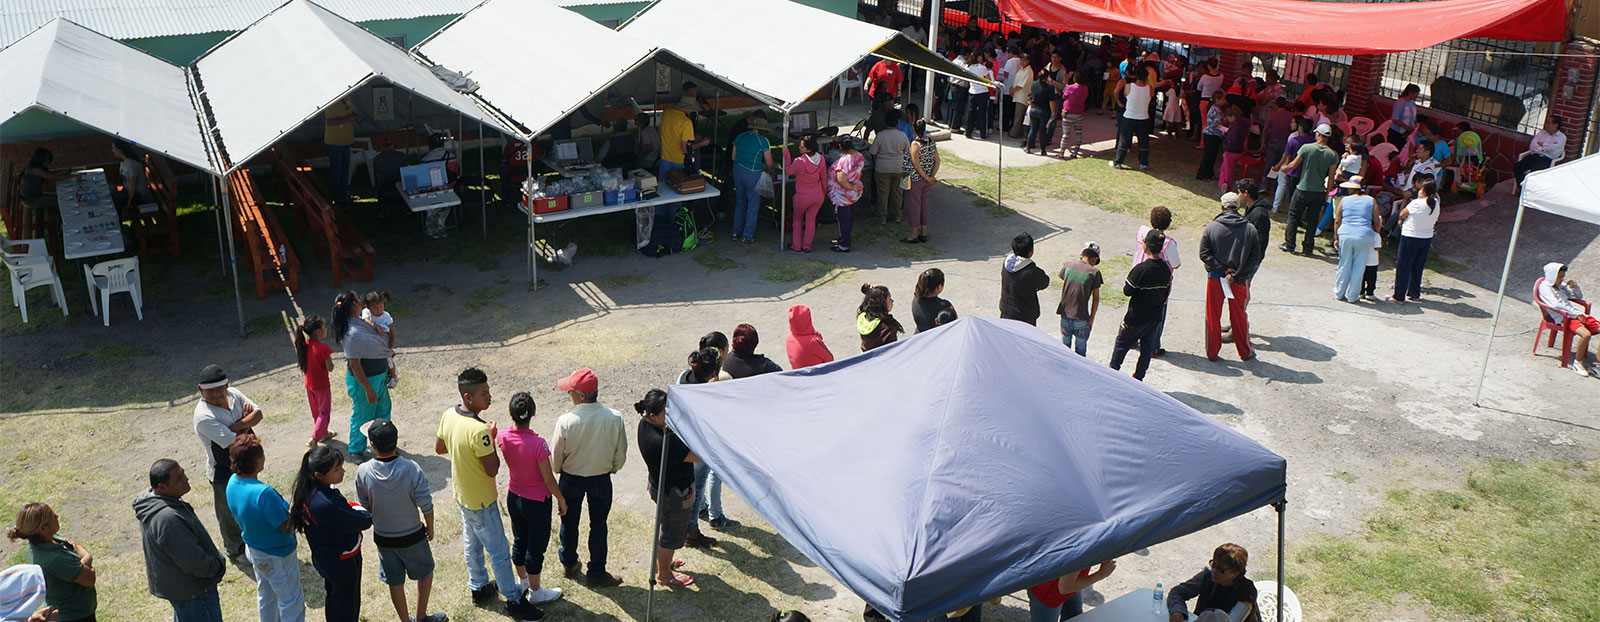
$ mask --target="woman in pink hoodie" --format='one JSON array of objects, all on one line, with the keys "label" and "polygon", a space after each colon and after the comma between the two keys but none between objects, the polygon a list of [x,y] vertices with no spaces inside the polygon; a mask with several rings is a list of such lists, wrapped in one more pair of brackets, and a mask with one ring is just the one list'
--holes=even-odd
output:
[{"label": "woman in pink hoodie", "polygon": [[818,149],[818,143],[814,137],[807,136],[801,140],[801,154],[792,160],[788,172],[794,176],[795,186],[791,228],[793,236],[789,249],[796,252],[811,253],[814,238],[816,218],[825,198],[829,165]]},{"label": "woman in pink hoodie", "polygon": [[793,370],[833,361],[834,357],[825,344],[821,335],[814,328],[809,307],[803,304],[794,304],[788,311],[790,333],[786,339],[786,351]]}]

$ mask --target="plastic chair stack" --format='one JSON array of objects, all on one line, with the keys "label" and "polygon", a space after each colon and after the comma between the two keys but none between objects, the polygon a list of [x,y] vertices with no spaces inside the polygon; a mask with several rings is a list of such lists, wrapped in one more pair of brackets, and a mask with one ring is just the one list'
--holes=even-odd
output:
[{"label": "plastic chair stack", "polygon": [[847,91],[851,89],[856,89],[861,103],[866,103],[866,94],[863,87],[864,81],[855,67],[850,67],[836,79],[836,85],[835,90],[838,95],[839,105],[843,106],[845,102]]},{"label": "plastic chair stack", "polygon": [[142,290],[139,272],[139,260],[135,257],[102,262],[93,266],[83,266],[92,309],[95,314],[102,316],[105,327],[110,325],[110,296],[115,293],[129,293],[138,317],[142,322]]}]

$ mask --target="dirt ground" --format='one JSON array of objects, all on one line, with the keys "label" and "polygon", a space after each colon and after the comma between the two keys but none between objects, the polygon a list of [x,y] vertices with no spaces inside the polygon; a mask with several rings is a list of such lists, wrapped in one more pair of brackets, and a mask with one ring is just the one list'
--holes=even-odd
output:
[{"label": "dirt ground", "polygon": [[[1178,271],[1164,342],[1169,354],[1152,365],[1147,382],[1285,456],[1289,462],[1288,538],[1292,543],[1312,532],[1350,533],[1389,488],[1457,487],[1465,465],[1488,458],[1591,460],[1600,454],[1600,410],[1593,407],[1596,382],[1559,369],[1552,348],[1528,355],[1535,318],[1528,291],[1544,261],[1567,261],[1573,277],[1599,288],[1600,253],[1594,252],[1595,228],[1540,213],[1528,214],[1480,408],[1472,405],[1510,225],[1510,210],[1488,210],[1467,222],[1442,225],[1433,248],[1459,270],[1429,278],[1421,305],[1347,304],[1331,300],[1334,260],[1291,256],[1272,249],[1253,286],[1250,320],[1259,360],[1243,364],[1226,344],[1219,363],[1203,358],[1203,270],[1196,255],[1198,228],[1175,230],[1186,265]],[[456,403],[453,375],[470,365],[487,371],[498,403],[487,414],[507,425],[503,404],[515,391],[531,391],[540,407],[535,426],[545,434],[569,404],[554,382],[581,365],[597,370],[603,403],[623,411],[647,389],[671,383],[700,334],[751,322],[762,332],[761,351],[782,362],[787,307],[805,303],[837,356],[856,352],[853,318],[861,282],[887,284],[908,322],[912,287],[920,270],[937,266],[948,275],[944,296],[964,315],[997,316],[1000,263],[1012,234],[1029,230],[1038,240],[1035,258],[1052,274],[1090,239],[1100,243],[1107,257],[1130,256],[1138,219],[1070,201],[1006,202],[1017,213],[998,216],[942,185],[935,189],[931,243],[910,254],[893,240],[903,231],[868,227],[868,240],[850,255],[778,253],[775,233],[763,230],[754,248],[728,244],[724,219],[711,246],[660,259],[585,253],[566,270],[542,269],[537,292],[526,287],[519,217],[508,210],[490,211],[488,262],[384,261],[383,252],[415,243],[401,235],[381,240],[377,282],[345,284],[394,294],[402,379],[392,409],[404,449],[429,473],[439,510],[437,602],[455,620],[497,620],[501,614],[471,608],[465,593],[457,517],[448,494],[448,462],[427,452],[440,412]],[[153,459],[175,456],[194,473],[204,462],[191,428],[195,376],[204,364],[219,363],[266,412],[267,480],[285,492],[311,426],[291,345],[273,320],[280,311],[327,314],[335,293],[322,263],[305,270],[300,293],[243,300],[253,333],[239,339],[231,294],[203,235],[190,244],[201,257],[148,277],[143,322],[120,300],[110,329],[88,314],[76,275],[67,274],[72,316],[62,322],[34,291],[36,328],[20,327],[9,317],[0,344],[5,399],[0,405],[0,500],[6,508],[47,500],[64,515],[64,536],[81,538],[101,562],[101,614],[107,620],[148,620],[167,615],[164,604],[145,593],[137,526],[129,507]],[[730,491],[727,513],[745,522],[712,550],[684,552],[698,587],[655,595],[659,620],[757,620],[777,609],[802,609],[817,620],[859,620],[860,600],[791,547]],[[613,511],[612,570],[626,579],[625,587],[597,593],[560,578],[552,543],[545,584],[567,589],[569,598],[547,608],[555,620],[643,619],[650,523],[644,466],[634,450],[617,480],[617,509]],[[1126,557],[1089,602],[1190,577],[1221,541],[1239,542],[1259,561],[1274,557],[1277,516],[1269,508]],[[232,571],[221,589],[231,620],[252,617],[253,583]],[[1106,362],[1122,309],[1102,308],[1087,356]],[[394,619],[368,552],[364,612],[368,620]],[[440,251],[446,257],[483,251],[475,210]],[[1026,601],[1013,595],[985,611],[991,620],[1026,620]],[[954,139],[942,147],[975,162],[995,146]],[[350,399],[335,392],[334,427],[345,438]],[[302,573],[313,606],[320,606],[320,583],[307,563]],[[191,500],[211,525],[208,490],[199,481]],[[1398,607],[1392,619],[1426,619],[1425,608]],[[558,245],[581,230],[572,225],[549,234]],[[1008,146],[1007,165],[1037,164]],[[17,544],[0,544],[7,561],[21,559]],[[1380,293],[1394,281],[1387,265],[1379,276]],[[1256,579],[1271,579],[1270,566],[1252,566]],[[1107,131],[1105,119],[1092,119],[1091,133]],[[1048,312],[1040,330],[1059,334]],[[817,248],[835,231],[823,224]],[[1059,289],[1041,295],[1051,308]]]}]

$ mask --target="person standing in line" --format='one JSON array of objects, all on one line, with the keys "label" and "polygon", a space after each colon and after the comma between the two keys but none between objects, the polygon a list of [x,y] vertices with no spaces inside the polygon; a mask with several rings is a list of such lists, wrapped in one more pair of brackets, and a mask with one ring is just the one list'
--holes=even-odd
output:
[{"label": "person standing in line", "polygon": [[860,287],[864,298],[859,306],[856,321],[857,334],[859,334],[861,351],[866,352],[896,341],[899,334],[904,332],[902,325],[891,315],[893,300],[887,286],[864,284]]},{"label": "person standing in line", "polygon": [[1060,327],[1063,344],[1074,349],[1079,356],[1086,356],[1087,344],[1100,301],[1100,288],[1103,283],[1103,276],[1096,266],[1100,263],[1100,249],[1093,241],[1086,243],[1077,260],[1064,264],[1059,274],[1063,282],[1062,294],[1056,313],[1061,316]]},{"label": "person standing in line", "polygon": [[[469,368],[458,374],[458,389],[462,403],[443,411],[437,430],[434,449],[436,454],[450,456],[453,496],[461,512],[463,553],[468,574],[468,586],[475,604],[481,606],[491,601],[498,590],[504,600],[505,613],[515,619],[534,621],[544,618],[544,612],[533,604],[519,584],[512,568],[510,550],[497,500],[496,476],[502,466],[494,444],[497,433],[495,422],[483,420],[480,415],[493,403],[487,375],[477,368]],[[485,567],[485,552],[488,557],[489,568]],[[494,580],[489,577],[489,569],[493,570]]]},{"label": "person standing in line", "polygon": [[293,530],[289,503],[273,487],[258,479],[265,465],[264,450],[255,434],[238,434],[228,448],[234,474],[227,485],[227,503],[242,529],[247,554],[254,568],[257,584],[257,608],[261,622],[305,622],[305,606],[296,551],[298,543]]},{"label": "person standing in line", "polygon": [[598,404],[598,378],[589,368],[581,368],[557,382],[557,388],[568,393],[574,408],[558,417],[553,437],[552,469],[562,474],[557,485],[568,503],[568,511],[561,519],[559,556],[567,577],[576,579],[581,574],[577,548],[579,526],[585,498],[590,512],[588,546],[590,558],[586,572],[581,573],[585,583],[591,587],[601,588],[621,585],[622,579],[606,571],[608,548],[608,519],[613,499],[612,475],[620,471],[625,462],[627,445],[624,423],[616,411]]},{"label": "person standing in line", "polygon": [[1000,318],[1012,319],[1035,325],[1040,314],[1038,293],[1049,286],[1050,280],[1047,274],[1033,262],[1034,241],[1030,234],[1023,232],[1015,236],[1011,243],[1011,252],[1004,260],[1001,275],[1001,290],[999,302]]},{"label": "person standing in line", "polygon": [[1371,237],[1377,234],[1379,225],[1375,201],[1365,192],[1363,179],[1357,175],[1339,186],[1351,192],[1334,206],[1333,227],[1336,232],[1335,249],[1338,253],[1339,259],[1333,291],[1334,299],[1356,304],[1360,298],[1361,280],[1368,254],[1373,251]]},{"label": "person standing in line", "polygon": [[[987,140],[989,128],[989,89],[982,81],[969,81],[968,96],[969,103],[965,128],[965,137],[970,140],[976,131],[982,140]],[[973,52],[967,67],[968,72],[985,81],[994,78],[988,64],[994,61],[993,49],[985,48]]]},{"label": "person standing in line", "polygon": [[1291,161],[1281,167],[1285,171],[1300,170],[1300,179],[1295,188],[1288,216],[1285,240],[1278,248],[1283,251],[1293,253],[1298,229],[1304,228],[1304,240],[1299,254],[1310,256],[1315,249],[1315,229],[1328,193],[1333,189],[1340,158],[1328,145],[1333,131],[1328,124],[1316,126],[1314,143],[1302,146]]},{"label": "person standing in line", "polygon": [[1222,140],[1222,158],[1218,181],[1220,191],[1226,193],[1235,181],[1244,174],[1242,161],[1244,156],[1247,141],[1250,135],[1251,119],[1236,106],[1229,106],[1226,116],[1227,125]]},{"label": "person standing in line", "polygon": [[1214,94],[1207,109],[1202,132],[1202,156],[1195,175],[1195,180],[1210,181],[1217,178],[1216,171],[1218,156],[1222,148],[1226,122],[1226,96],[1221,90]]},{"label": "person standing in line", "polygon": [[240,527],[229,509],[226,492],[233,471],[228,448],[238,434],[247,433],[264,420],[264,413],[250,400],[239,391],[230,387],[228,377],[220,366],[208,365],[200,373],[198,388],[201,400],[196,404],[193,420],[194,431],[200,439],[207,466],[207,476],[212,488],[214,509],[227,556],[237,565],[249,566]]},{"label": "person standing in line", "polygon": [[832,241],[831,249],[836,252],[850,252],[852,241],[853,219],[852,209],[861,200],[865,187],[861,182],[864,160],[853,137],[843,137],[836,143],[842,154],[831,166],[828,188],[829,199],[834,207],[840,232],[838,238]]},{"label": "person standing in line", "polygon": [[914,291],[913,316],[917,334],[936,327],[935,320],[940,312],[946,309],[953,309],[953,305],[948,301],[940,297],[945,283],[944,273],[939,268],[928,268],[919,275]]},{"label": "person standing in line", "polygon": [[1294,159],[1301,147],[1314,141],[1311,121],[1302,116],[1293,116],[1292,121],[1294,131],[1286,141],[1278,162],[1271,167],[1270,173],[1277,174],[1272,204],[1272,212],[1275,213],[1288,206],[1293,191],[1300,179],[1301,170],[1283,168]]},{"label": "person standing in line", "polygon": [[[816,216],[824,202],[830,168],[826,159],[820,151],[816,138],[811,135],[801,139],[801,153],[791,160],[788,172],[794,176],[794,192],[791,219],[792,238],[788,248],[795,252],[811,253],[814,240]],[[756,218],[753,213],[745,223],[752,235],[744,240],[746,244],[754,242],[753,233]],[[879,136],[890,136],[892,133],[885,132]]]},{"label": "person standing in line", "polygon": [[334,434],[329,429],[331,410],[331,388],[329,378],[332,369],[331,348],[321,341],[327,336],[325,321],[319,316],[313,315],[308,317],[297,327],[295,342],[298,366],[303,375],[303,383],[313,419],[313,432],[306,446],[313,446],[319,442],[333,438]]},{"label": "person standing in line", "polygon": [[313,566],[324,579],[325,606],[324,611],[327,622],[356,622],[360,621],[361,547],[364,539],[363,532],[372,526],[371,514],[362,506],[351,502],[333,486],[345,480],[344,457],[339,451],[327,446],[315,446],[303,454],[292,495],[291,525],[305,535]]},{"label": "person standing in line", "polygon": [[60,530],[59,517],[49,505],[42,503],[29,503],[18,512],[14,526],[6,533],[9,540],[28,540],[25,563],[37,565],[43,572],[47,609],[53,610],[54,618],[65,622],[95,622],[97,609],[96,574],[93,556],[82,546],[64,538],[57,537]]},{"label": "person standing in line", "polygon": [[1396,258],[1395,283],[1394,293],[1388,297],[1388,301],[1403,304],[1407,301],[1420,302],[1422,276],[1439,214],[1439,207],[1437,182],[1431,180],[1420,184],[1418,196],[1401,209],[1398,218],[1400,222],[1400,243]]},{"label": "person standing in line", "polygon": [[772,169],[771,144],[763,134],[767,129],[767,120],[763,114],[758,113],[748,117],[747,129],[736,136],[731,144],[735,195],[735,200],[731,239],[742,241],[753,238],[760,207],[759,183],[764,172]]},{"label": "person standing in line", "polygon": [[217,586],[226,571],[226,561],[189,503],[181,500],[191,489],[186,472],[177,461],[165,458],[155,461],[149,471],[150,488],[138,495],[132,505],[140,527],[146,574],[150,593],[172,604],[174,622],[221,622],[222,614]]},{"label": "person standing in line", "polygon": [[823,340],[822,336],[813,326],[810,308],[803,304],[796,304],[791,306],[788,312],[790,331],[786,339],[786,351],[792,370],[834,361],[833,356]]},{"label": "person standing in line", "polygon": [[1118,134],[1117,148],[1110,166],[1117,169],[1124,168],[1123,162],[1134,140],[1138,141],[1139,170],[1145,171],[1149,170],[1150,135],[1153,122],[1150,116],[1150,112],[1155,86],[1149,83],[1148,72],[1142,69],[1136,69],[1133,73],[1134,82],[1123,84],[1122,91],[1126,99]]},{"label": "person standing in line", "polygon": [[931,190],[938,182],[937,175],[942,162],[938,148],[932,139],[928,137],[925,120],[918,120],[913,127],[914,140],[909,147],[908,158],[910,165],[910,187],[907,191],[904,200],[906,220],[910,227],[909,236],[900,240],[904,243],[927,243],[927,232],[931,214]]},{"label": "person standing in line", "polygon": [[[732,341],[732,351],[723,361],[723,371],[727,372],[732,379],[736,379],[769,373],[781,372],[782,368],[769,358],[755,352],[759,342],[759,335],[754,326],[749,324],[740,324],[735,329]],[[718,529],[724,528],[713,524]]]},{"label": "person standing in line", "polygon": [[[531,395],[520,391],[511,398],[508,409],[515,427],[499,433],[498,445],[507,465],[509,476],[506,507],[513,526],[512,565],[528,590],[528,598],[536,603],[551,602],[563,596],[561,589],[541,587],[541,577],[544,557],[550,538],[552,509],[561,516],[567,513],[566,499],[562,497],[550,464],[551,453],[544,439],[530,428],[531,419],[536,414],[536,405]],[[557,506],[552,507],[552,497]]]},{"label": "person standing in line", "polygon": [[415,612],[423,616],[415,622],[446,622],[443,612],[427,614],[435,566],[430,547],[434,534],[434,517],[431,489],[426,476],[415,462],[397,454],[398,434],[396,426],[390,420],[377,420],[368,428],[368,436],[376,454],[376,458],[359,466],[354,480],[357,499],[370,512],[373,529],[373,541],[379,554],[379,580],[388,587],[391,602],[400,622],[411,622],[405,591],[405,583],[408,578],[417,582],[418,593]]},{"label": "person standing in line", "polygon": [[[1032,120],[1027,117],[1032,106],[1031,97],[1034,92],[1033,88],[1036,82],[1035,72],[1027,55],[1014,56],[1015,67],[1008,75],[1008,97],[1011,106],[1007,110],[1006,125],[1009,129],[1008,134],[1011,138],[1023,138],[1026,124],[1031,128]],[[1038,131],[1042,131],[1044,127],[1040,127]],[[1043,82],[1042,78],[1038,81]]]},{"label": "person standing in line", "polygon": [[350,199],[349,190],[351,147],[355,140],[354,131],[355,124],[361,120],[347,96],[329,106],[324,112],[325,133],[324,140],[329,166],[329,181],[330,199],[338,204],[348,204]]},{"label": "person standing in line", "polygon": [[1239,213],[1241,198],[1237,193],[1229,192],[1221,197],[1222,211],[1204,228],[1199,249],[1199,257],[1207,272],[1206,314],[1204,319],[1206,356],[1208,360],[1217,361],[1222,341],[1221,310],[1226,300],[1235,346],[1242,361],[1253,360],[1256,356],[1250,343],[1247,310],[1249,299],[1249,282],[1259,267],[1263,250],[1254,225]]},{"label": "person standing in line", "polygon": [[1143,381],[1155,350],[1155,334],[1170,291],[1172,272],[1166,263],[1159,258],[1167,238],[1160,229],[1148,232],[1144,243],[1145,259],[1131,269],[1124,283],[1123,292],[1129,299],[1126,312],[1114,345],[1110,368],[1120,370],[1128,351],[1138,345],[1139,355],[1133,376],[1136,380]]},{"label": "person standing in line", "polygon": [[1060,98],[1058,90],[1059,84],[1051,76],[1043,76],[1030,83],[1026,109],[1027,121],[1027,130],[1024,142],[1025,152],[1032,153],[1033,146],[1037,143],[1039,155],[1047,155],[1054,136],[1057,115],[1061,112],[1057,102]]},{"label": "person standing in line", "polygon": [[[703,461],[694,465],[694,491],[695,495],[694,510],[685,544],[693,548],[704,548],[716,543],[716,539],[702,534],[699,524],[702,516],[707,520],[723,516],[721,504],[721,480]],[[674,384],[700,384],[729,379],[721,369],[723,355],[717,347],[708,344],[708,339],[719,335],[725,342],[726,338],[719,332],[714,332],[701,339],[701,348],[690,353],[688,357],[688,368],[681,373]]]},{"label": "person standing in line", "polygon": [[[1083,76],[1077,72],[1073,72],[1070,79],[1070,84],[1063,88],[1061,110],[1061,136],[1056,156],[1064,159],[1082,157],[1083,131],[1083,117],[1089,95],[1089,88],[1085,85]],[[1072,153],[1068,157],[1067,150],[1070,134],[1072,138]]]},{"label": "person standing in line", "polygon": [[[1165,230],[1171,226],[1172,215],[1169,208],[1162,206],[1152,208],[1149,219],[1149,224],[1141,226],[1137,233],[1134,241],[1133,262],[1136,265],[1144,261],[1148,256],[1145,249],[1145,243],[1151,231],[1161,231],[1164,236],[1164,245],[1158,255],[1172,273],[1181,267],[1181,254],[1177,248],[1176,238],[1165,236]],[[1168,310],[1164,301],[1160,310],[1160,317],[1153,336],[1154,357],[1159,358],[1167,354],[1161,342]]]},{"label": "person standing in line", "polygon": [[684,546],[694,509],[693,464],[701,461],[674,432],[667,429],[665,420],[666,392],[652,388],[634,407],[641,417],[637,432],[639,449],[648,471],[647,483],[650,497],[656,503],[660,527],[653,564],[653,582],[668,587],[686,587],[694,584],[694,577],[676,571],[675,552]]},{"label": "person standing in line", "polygon": [[344,290],[336,298],[332,312],[332,329],[336,342],[343,347],[346,363],[345,385],[352,402],[348,448],[351,462],[362,463],[367,447],[367,439],[363,431],[364,424],[377,419],[390,419],[391,403],[387,381],[391,351],[388,346],[388,338],[371,320],[361,318],[365,306],[354,290]]},{"label": "person standing in line", "polygon": [[[902,183],[906,175],[907,154],[910,147],[910,139],[903,133],[880,132],[876,134],[868,150],[873,157],[876,205],[876,209],[883,223],[894,223],[899,221],[898,215],[904,208],[904,190]],[[901,115],[896,109],[886,113],[886,121],[889,127],[897,127]]]}]

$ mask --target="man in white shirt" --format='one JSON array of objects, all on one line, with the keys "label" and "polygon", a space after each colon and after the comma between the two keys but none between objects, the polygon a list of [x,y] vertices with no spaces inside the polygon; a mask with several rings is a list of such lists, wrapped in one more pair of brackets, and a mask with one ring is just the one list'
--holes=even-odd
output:
[{"label": "man in white shirt", "polygon": [[229,386],[229,380],[223,369],[217,365],[208,365],[201,372],[198,384],[200,399],[195,408],[192,427],[200,439],[207,466],[208,479],[213,490],[213,503],[226,555],[238,565],[248,565],[240,528],[229,510],[226,495],[227,484],[232,473],[227,448],[238,434],[252,432],[252,428],[263,421],[264,414],[253,401]]},{"label": "man in white shirt", "polygon": [[[589,368],[582,368],[557,382],[557,388],[568,393],[574,405],[573,411],[558,416],[552,442],[552,468],[559,476],[558,486],[569,505],[567,513],[561,516],[558,556],[568,578],[582,577],[590,587],[609,587],[619,585],[623,580],[606,572],[608,549],[607,522],[613,499],[612,475],[622,468],[626,459],[627,440],[623,420],[618,413],[597,403],[598,378]],[[580,570],[577,546],[579,525],[585,498],[590,513],[588,547],[590,558],[586,572]]]},{"label": "man in white shirt", "polygon": [[1007,46],[1003,59],[996,57],[999,64],[999,74],[995,77],[1002,85],[1001,93],[1000,128],[1003,131],[1011,127],[1016,116],[1013,105],[1015,94],[1014,87],[1017,74],[1025,63],[1024,55],[1020,54],[1017,44],[1013,43]]},{"label": "man in white shirt", "polygon": [[1513,193],[1520,191],[1522,181],[1529,172],[1550,168],[1555,162],[1564,158],[1567,138],[1561,131],[1564,120],[1553,114],[1548,116],[1545,126],[1533,136],[1528,151],[1522,152],[1513,168],[1515,179],[1513,183]]}]

